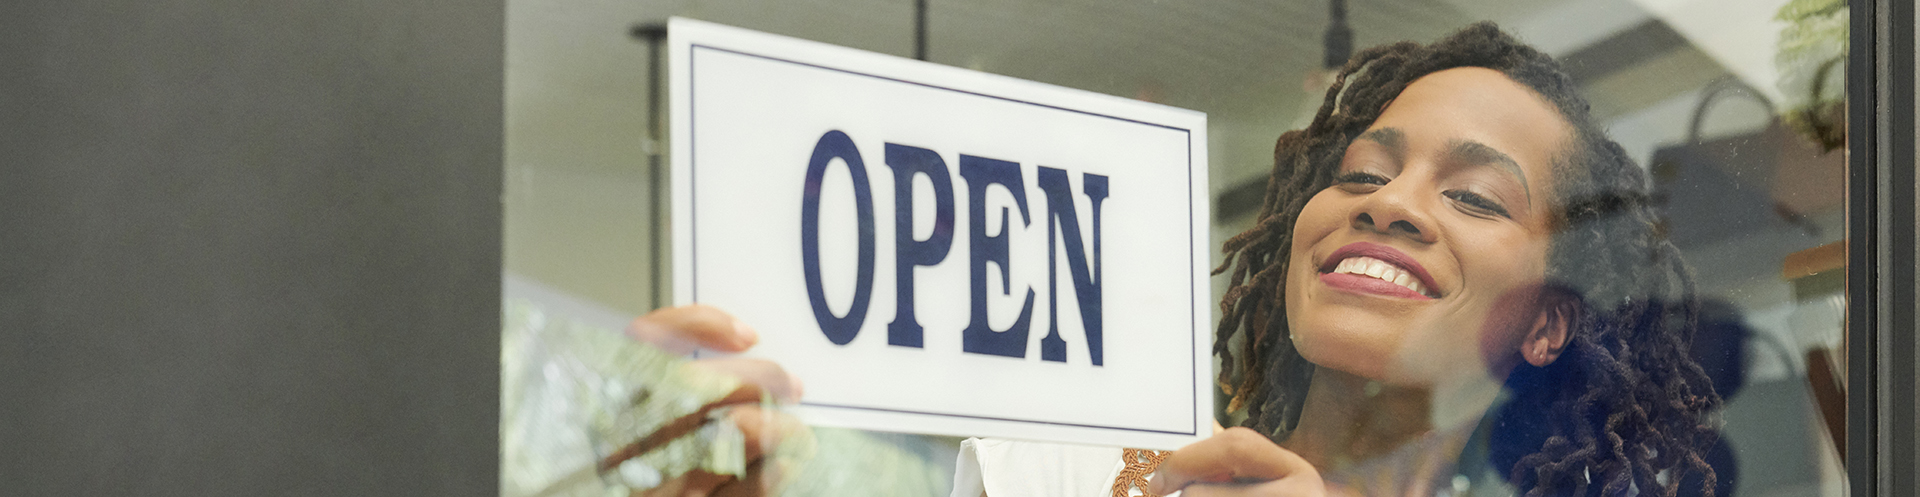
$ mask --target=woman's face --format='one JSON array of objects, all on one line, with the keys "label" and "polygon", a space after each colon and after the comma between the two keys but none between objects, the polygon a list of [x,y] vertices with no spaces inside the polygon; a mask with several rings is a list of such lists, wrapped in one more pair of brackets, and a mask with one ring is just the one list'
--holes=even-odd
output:
[{"label": "woman's face", "polygon": [[1309,199],[1295,225],[1286,295],[1289,324],[1300,353],[1312,363],[1397,385],[1420,386],[1457,379],[1466,374],[1505,375],[1529,327],[1536,323],[1534,298],[1543,281],[1552,226],[1553,164],[1571,135],[1571,127],[1546,100],[1497,71],[1481,68],[1457,68],[1430,74],[1412,83],[1388,106],[1378,120],[1348,146],[1333,185]]}]

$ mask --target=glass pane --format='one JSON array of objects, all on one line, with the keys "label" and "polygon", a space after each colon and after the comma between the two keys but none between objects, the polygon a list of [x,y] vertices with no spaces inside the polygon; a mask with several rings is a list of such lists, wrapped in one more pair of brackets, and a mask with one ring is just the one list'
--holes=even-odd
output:
[{"label": "glass pane", "polygon": [[[1244,426],[1318,470],[1319,484],[1351,494],[1501,495],[1535,488],[1558,496],[1633,488],[1645,495],[1843,495],[1845,210],[1844,89],[1847,13],[1842,0],[1456,0],[1107,2],[959,0],[612,2],[508,1],[506,245],[507,348],[503,355],[503,495],[535,495],[594,457],[563,415],[579,405],[554,392],[530,337],[546,329],[617,331],[661,302],[657,153],[648,41],[633,28],[683,16],[906,57],[914,57],[916,5],[926,5],[925,54],[933,62],[1206,112],[1209,123],[1214,242],[1239,258],[1213,281],[1216,300],[1240,285],[1265,298],[1236,302],[1214,320],[1229,322],[1217,408],[1223,426]],[[815,428],[815,454],[787,478],[792,494],[948,495],[961,442],[944,438]],[[1049,470],[1011,470],[1001,481],[1113,481],[1122,454],[1034,445]],[[1252,276],[1277,267],[1276,277],[1254,284]]]}]

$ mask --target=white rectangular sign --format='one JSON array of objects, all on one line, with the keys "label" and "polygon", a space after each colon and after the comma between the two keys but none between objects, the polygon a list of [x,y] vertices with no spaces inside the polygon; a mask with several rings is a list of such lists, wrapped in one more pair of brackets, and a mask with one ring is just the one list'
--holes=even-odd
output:
[{"label": "white rectangular sign", "polygon": [[774,359],[808,385],[799,412],[809,423],[881,430],[1173,449],[1211,433],[1210,357],[1205,114],[1181,109],[696,21],[675,18],[669,26],[675,301],[717,305],[760,329],[761,343],[749,354]]}]

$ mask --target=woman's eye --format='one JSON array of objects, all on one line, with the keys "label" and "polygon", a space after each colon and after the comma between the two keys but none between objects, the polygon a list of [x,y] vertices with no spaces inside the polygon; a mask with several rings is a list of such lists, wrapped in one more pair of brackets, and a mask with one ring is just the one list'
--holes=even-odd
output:
[{"label": "woman's eye", "polygon": [[1478,194],[1465,191],[1456,190],[1446,192],[1446,196],[1469,207],[1503,217],[1511,219],[1510,213],[1498,203]]},{"label": "woman's eye", "polygon": [[1390,179],[1376,174],[1361,172],[1348,172],[1340,174],[1336,179],[1336,184],[1343,185],[1366,185],[1379,186],[1387,184]]}]

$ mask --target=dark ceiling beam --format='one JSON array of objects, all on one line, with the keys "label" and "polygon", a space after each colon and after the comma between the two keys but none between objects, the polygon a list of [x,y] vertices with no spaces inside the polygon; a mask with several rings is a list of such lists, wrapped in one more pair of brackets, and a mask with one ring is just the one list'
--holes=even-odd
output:
[{"label": "dark ceiling beam", "polygon": [[1650,61],[1675,50],[1689,47],[1688,40],[1664,22],[1657,19],[1651,19],[1638,25],[1621,31],[1607,38],[1560,57],[1560,61],[1576,86],[1584,87],[1607,76]]}]

